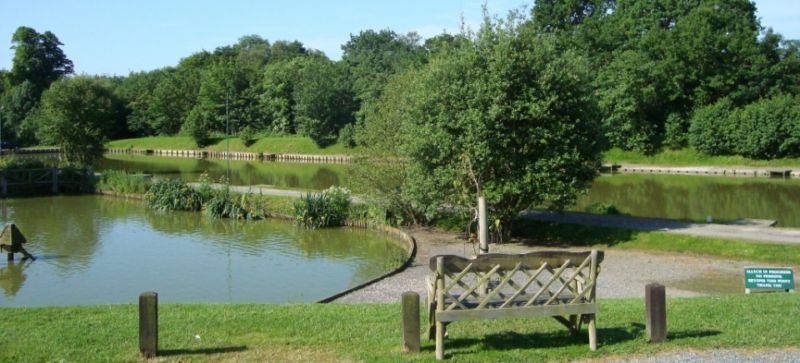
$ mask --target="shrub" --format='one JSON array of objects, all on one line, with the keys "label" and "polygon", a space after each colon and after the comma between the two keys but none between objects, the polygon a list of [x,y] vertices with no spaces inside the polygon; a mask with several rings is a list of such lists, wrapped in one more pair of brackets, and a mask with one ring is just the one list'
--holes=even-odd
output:
[{"label": "shrub", "polygon": [[145,200],[150,208],[162,211],[171,210],[176,210],[199,211],[202,207],[203,199],[200,193],[189,186],[183,181],[179,179],[167,179],[154,182],[145,195]]},{"label": "shrub", "polygon": [[125,171],[115,170],[105,170],[102,174],[98,185],[99,189],[112,191],[117,193],[134,194],[143,194],[147,192],[148,186],[144,175],[140,173],[130,174]]},{"label": "shrub", "polygon": [[308,193],[295,202],[294,207],[294,214],[296,223],[305,227],[314,229],[319,228],[343,225],[347,219],[349,206],[349,190],[333,186],[321,193]]},{"label": "shrub", "polygon": [[256,135],[253,129],[249,126],[246,126],[240,130],[239,135],[240,139],[245,147],[248,147],[254,144],[256,140]]},{"label": "shrub", "polygon": [[744,107],[739,111],[731,115],[732,121],[736,126],[736,137],[735,152],[746,157],[758,159],[769,159],[796,156],[800,156],[800,134],[798,130],[800,122],[800,98],[782,95],[768,99],[762,99]]},{"label": "shrub", "polygon": [[340,129],[338,139],[338,143],[348,148],[352,148],[356,146],[355,129],[355,125],[351,123],[346,125]]},{"label": "shrub", "polygon": [[597,202],[589,205],[585,208],[585,212],[594,214],[611,215],[620,215],[621,213],[617,207],[612,204],[608,203],[601,202]]},{"label": "shrub", "polygon": [[664,146],[675,150],[683,148],[687,145],[688,139],[687,137],[689,125],[685,117],[676,113],[670,113],[665,122]]},{"label": "shrub", "polygon": [[733,154],[737,129],[733,123],[731,115],[733,108],[732,101],[726,97],[715,103],[704,107],[697,110],[691,118],[689,130],[689,143],[698,151],[706,154],[715,155]]}]

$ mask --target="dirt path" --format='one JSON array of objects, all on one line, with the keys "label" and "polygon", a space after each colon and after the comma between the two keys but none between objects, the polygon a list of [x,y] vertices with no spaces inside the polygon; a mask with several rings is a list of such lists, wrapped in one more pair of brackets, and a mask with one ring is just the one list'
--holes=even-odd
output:
[{"label": "dirt path", "polygon": [[[631,298],[644,296],[644,286],[651,282],[658,282],[667,286],[667,297],[683,297],[704,295],[714,293],[740,293],[744,292],[742,272],[744,267],[756,263],[693,255],[616,250],[606,250],[601,272],[598,282],[597,293],[599,298]],[[477,247],[467,243],[452,233],[442,232],[427,228],[415,228],[407,231],[417,240],[417,254],[411,266],[402,272],[344,296],[333,302],[338,303],[387,302],[397,302],[401,293],[405,291],[416,291],[424,301],[426,295],[425,286],[425,278],[429,274],[428,263],[430,256],[441,254],[474,255]],[[520,253],[536,249],[516,243],[499,245],[490,245],[490,252],[511,253]]]}]

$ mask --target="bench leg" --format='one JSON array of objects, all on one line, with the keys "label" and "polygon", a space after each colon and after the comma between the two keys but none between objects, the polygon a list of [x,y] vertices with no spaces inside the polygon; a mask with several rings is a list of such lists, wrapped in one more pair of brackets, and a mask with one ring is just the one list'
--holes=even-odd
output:
[{"label": "bench leg", "polygon": [[444,359],[444,340],[445,330],[444,323],[440,322],[441,321],[436,321],[436,359],[440,360]]},{"label": "bench leg", "polygon": [[596,320],[596,314],[590,314],[589,317],[588,329],[590,350],[594,352],[597,348],[597,343]]}]

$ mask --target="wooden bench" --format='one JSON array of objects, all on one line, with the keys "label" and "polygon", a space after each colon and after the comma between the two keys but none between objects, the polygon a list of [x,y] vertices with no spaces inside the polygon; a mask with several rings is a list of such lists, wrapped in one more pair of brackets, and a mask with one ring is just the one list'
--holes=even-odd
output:
[{"label": "wooden bench", "polygon": [[582,252],[554,251],[540,251],[517,255],[499,254],[486,254],[470,259],[453,255],[442,255],[430,257],[431,274],[428,279],[428,339],[436,339],[436,359],[444,359],[444,341],[446,325],[453,321],[545,316],[551,316],[564,325],[574,334],[579,333],[582,322],[588,322],[589,346],[593,352],[596,348],[596,329],[595,316],[597,312],[595,292],[600,263],[604,256],[602,251],[593,250]]}]

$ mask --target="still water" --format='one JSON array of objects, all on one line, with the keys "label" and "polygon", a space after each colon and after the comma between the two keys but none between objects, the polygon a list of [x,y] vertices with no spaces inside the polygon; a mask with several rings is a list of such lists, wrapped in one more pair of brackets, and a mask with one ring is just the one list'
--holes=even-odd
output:
[{"label": "still water", "polygon": [[666,175],[616,174],[601,176],[595,180],[588,195],[580,198],[575,209],[583,211],[588,205],[597,202],[610,203],[617,207],[622,213],[634,216],[677,219],[696,221],[705,221],[707,216],[711,216],[716,221],[730,221],[740,218],[767,219],[777,220],[779,227],[800,227],[800,179],[783,179]]},{"label": "still water", "polygon": [[141,291],[157,291],[162,302],[267,303],[306,302],[318,300],[382,274],[401,264],[406,251],[399,242],[376,232],[342,228],[311,231],[296,227],[289,222],[272,220],[245,222],[209,219],[200,213],[184,212],[159,213],[148,210],[142,203],[100,196],[60,196],[0,200],[2,224],[15,223],[29,240],[24,247],[38,258],[34,261],[20,261],[19,256],[14,264],[0,259],[0,306],[37,306],[116,303],[135,303]]},{"label": "still water", "polygon": [[232,185],[254,185],[291,189],[314,190],[324,190],[331,186],[345,186],[347,182],[347,165],[337,164],[267,162],[255,160],[230,160],[151,156],[107,154],[95,168],[100,171],[112,169],[133,172],[138,172],[168,177],[181,178],[188,181],[197,181],[203,173],[208,174],[212,181],[217,181],[228,176]]}]

